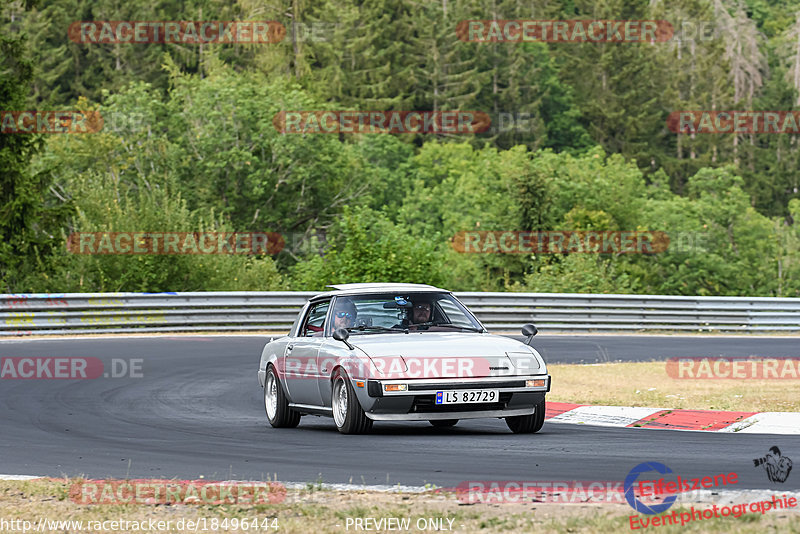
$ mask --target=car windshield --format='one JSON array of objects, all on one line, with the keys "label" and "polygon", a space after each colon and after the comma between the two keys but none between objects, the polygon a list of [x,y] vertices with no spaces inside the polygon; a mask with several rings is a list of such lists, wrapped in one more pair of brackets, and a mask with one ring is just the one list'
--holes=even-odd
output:
[{"label": "car windshield", "polygon": [[424,292],[416,293],[386,293],[348,296],[337,296],[334,306],[334,328],[346,328],[353,334],[366,334],[390,332],[404,332],[483,331],[482,327],[464,307],[451,295],[447,293]]}]

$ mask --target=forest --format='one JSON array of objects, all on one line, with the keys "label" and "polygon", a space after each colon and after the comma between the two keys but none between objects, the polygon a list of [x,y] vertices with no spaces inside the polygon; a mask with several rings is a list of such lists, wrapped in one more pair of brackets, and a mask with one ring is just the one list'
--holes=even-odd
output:
[{"label": "forest", "polygon": [[[220,291],[319,290],[332,283],[383,281],[431,283],[454,291],[506,291],[800,297],[800,144],[797,133],[700,133],[672,128],[669,118],[681,110],[800,112],[800,2],[776,0],[432,0],[181,0],[0,0],[0,112],[64,111],[103,116],[102,128],[82,133],[0,132],[0,292]],[[87,232],[268,232],[283,235],[283,248],[254,254],[79,254],[68,246],[71,234]],[[674,31],[669,39],[633,42],[477,41],[463,38],[463,22],[474,20],[530,20],[667,21]],[[270,42],[96,42],[75,36],[71,26],[80,21],[274,21],[286,32]],[[660,232],[669,236],[670,245],[652,253],[484,250],[468,252],[453,244],[467,232]],[[492,120],[478,131],[282,131],[279,118],[291,111],[477,113]]]}]

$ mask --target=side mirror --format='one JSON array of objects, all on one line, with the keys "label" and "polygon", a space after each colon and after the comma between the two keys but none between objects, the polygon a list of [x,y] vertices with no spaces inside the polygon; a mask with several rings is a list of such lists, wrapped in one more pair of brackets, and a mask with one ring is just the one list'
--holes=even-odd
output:
[{"label": "side mirror", "polygon": [[333,338],[338,341],[340,341],[347,345],[350,350],[354,350],[354,346],[348,342],[349,334],[348,330],[344,328],[340,328],[333,331]]},{"label": "side mirror", "polygon": [[525,343],[529,345],[533,337],[537,335],[538,331],[537,327],[532,324],[525,324],[522,328],[522,334],[527,336]]}]

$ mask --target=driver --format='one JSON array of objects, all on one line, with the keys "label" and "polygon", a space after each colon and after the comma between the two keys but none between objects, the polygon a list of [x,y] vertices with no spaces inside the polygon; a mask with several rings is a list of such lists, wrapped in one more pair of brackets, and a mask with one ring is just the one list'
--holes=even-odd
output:
[{"label": "driver", "polygon": [[413,306],[412,317],[412,324],[417,324],[430,322],[432,320],[431,305],[429,302],[418,302]]},{"label": "driver", "polygon": [[337,298],[334,313],[334,331],[343,328],[347,329],[352,328],[355,323],[357,312],[356,307],[352,300],[348,299]]}]

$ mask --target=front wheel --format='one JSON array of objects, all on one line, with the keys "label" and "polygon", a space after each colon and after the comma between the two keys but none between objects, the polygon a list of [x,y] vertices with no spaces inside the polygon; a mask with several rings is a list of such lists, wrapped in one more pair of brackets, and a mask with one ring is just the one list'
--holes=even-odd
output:
[{"label": "front wheel", "polygon": [[288,401],[283,390],[278,377],[273,366],[269,365],[265,379],[264,396],[264,400],[267,417],[271,426],[275,428],[295,428],[299,423],[301,415],[297,412],[288,406]]},{"label": "front wheel", "polygon": [[505,419],[508,427],[514,433],[536,433],[542,428],[545,418],[546,404],[544,398],[535,407],[535,413],[530,415],[506,417]]},{"label": "front wheel", "polygon": [[344,434],[362,434],[367,432],[371,429],[373,421],[366,416],[360,405],[350,381],[343,370],[338,370],[334,376],[333,381],[331,405],[333,412],[334,420],[339,431]]}]

